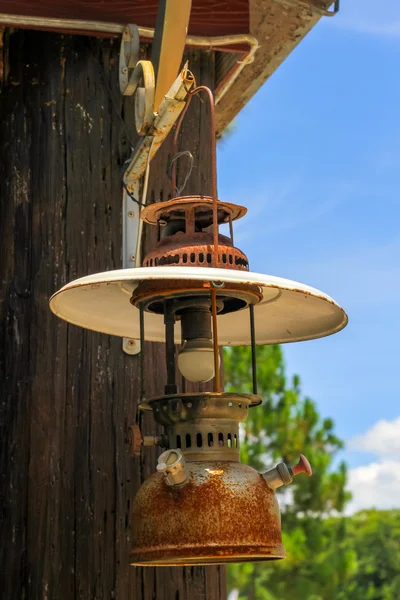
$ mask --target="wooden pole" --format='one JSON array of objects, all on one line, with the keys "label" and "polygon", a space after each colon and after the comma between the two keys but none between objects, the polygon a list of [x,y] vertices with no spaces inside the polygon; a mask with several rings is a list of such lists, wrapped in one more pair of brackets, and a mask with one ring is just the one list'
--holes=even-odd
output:
[{"label": "wooden pole", "polygon": [[[121,178],[135,136],[132,99],[122,99],[117,89],[118,43],[81,37],[19,30],[9,36],[6,55],[10,58],[0,96],[0,261],[1,287],[0,322],[0,519],[0,595],[8,600],[114,599],[121,600],[217,600],[226,598],[224,570],[214,567],[140,569],[129,566],[131,501],[144,477],[154,470],[157,451],[143,451],[141,460],[129,456],[128,429],[134,421],[140,392],[139,358],[123,354],[120,339],[86,331],[58,320],[48,309],[48,299],[55,290],[71,279],[98,271],[121,268]],[[191,182],[197,193],[209,193],[210,177],[206,120],[207,104],[193,101],[181,140],[198,158]],[[162,393],[165,381],[163,345],[145,344],[146,386],[149,395]],[[171,187],[166,173],[172,140],[167,141],[152,164],[149,194],[153,202],[169,196]],[[213,54],[197,52],[190,55],[191,66],[199,83],[209,83],[213,78]],[[150,416],[143,416],[143,434],[156,434],[156,427]],[[156,228],[147,228],[144,235],[147,248],[155,240]]]}]

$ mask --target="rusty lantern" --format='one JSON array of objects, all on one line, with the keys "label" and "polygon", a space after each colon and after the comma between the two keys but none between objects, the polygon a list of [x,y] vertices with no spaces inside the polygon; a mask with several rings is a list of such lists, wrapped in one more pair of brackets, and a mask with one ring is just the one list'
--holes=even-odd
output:
[{"label": "rusty lantern", "polygon": [[[275,489],[290,482],[301,471],[311,475],[311,467],[303,455],[298,465],[291,467],[282,463],[262,474],[240,462],[239,424],[245,421],[249,410],[262,402],[257,393],[255,345],[302,341],[330,335],[346,327],[347,316],[341,307],[327,295],[305,285],[284,279],[250,272],[247,256],[234,246],[232,222],[245,214],[246,208],[218,201],[216,187],[214,107],[212,93],[202,86],[192,92],[206,91],[211,103],[213,187],[211,196],[181,196],[145,207],[141,213],[142,221],[160,228],[161,234],[156,247],[143,258],[143,267],[112,271],[84,277],[65,286],[50,299],[50,307],[55,314],[71,323],[108,334],[139,339],[143,349],[145,340],[165,343],[167,375],[164,396],[147,399],[143,390],[141,408],[152,412],[157,423],[165,427],[165,435],[143,438],[137,428],[133,429],[133,445],[137,454],[143,446],[157,444],[165,449],[158,458],[157,471],[144,482],[133,502],[132,513],[132,565],[190,565],[277,559],[284,558],[279,511]],[[221,390],[219,346],[250,345],[252,349],[253,394],[226,393]],[[203,382],[214,380],[214,391],[187,392],[185,381]],[[230,237],[219,234],[219,225],[229,223]],[[182,344],[177,358],[175,344]],[[173,172],[173,189],[176,177]]]}]

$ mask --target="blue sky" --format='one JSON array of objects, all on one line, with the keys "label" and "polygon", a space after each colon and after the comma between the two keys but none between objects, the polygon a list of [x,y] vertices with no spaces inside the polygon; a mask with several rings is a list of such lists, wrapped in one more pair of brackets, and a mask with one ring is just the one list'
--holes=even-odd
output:
[{"label": "blue sky", "polygon": [[335,418],[337,433],[348,443],[344,456],[351,468],[349,485],[354,495],[352,510],[369,505],[388,507],[400,505],[400,400],[398,377],[400,362],[400,4],[394,0],[359,0],[343,0],[339,15],[321,20],[242,111],[236,121],[236,130],[218,147],[219,198],[248,206],[249,215],[236,224],[236,243],[249,255],[251,270],[294,279],[318,288],[335,298],[349,314],[350,323],[344,331],[327,339],[284,346],[288,373],[299,373],[303,391],[317,402],[321,414]]}]

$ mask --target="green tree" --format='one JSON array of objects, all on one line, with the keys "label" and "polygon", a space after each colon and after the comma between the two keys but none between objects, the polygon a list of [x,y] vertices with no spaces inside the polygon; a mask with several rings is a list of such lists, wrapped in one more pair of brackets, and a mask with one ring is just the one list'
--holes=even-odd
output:
[{"label": "green tree", "polygon": [[[355,566],[354,552],[345,545],[345,524],[339,519],[336,528],[328,527],[326,516],[342,512],[349,495],[345,490],[347,473],[345,463],[333,468],[333,460],[336,452],[343,447],[342,441],[335,435],[333,420],[321,418],[313,401],[301,395],[299,376],[294,376],[291,382],[287,381],[281,347],[277,346],[257,347],[257,377],[260,395],[264,398],[261,407],[251,409],[245,427],[244,439],[241,446],[242,461],[260,470],[270,467],[277,459],[293,465],[301,452],[306,455],[313,467],[313,477],[298,476],[289,488],[280,489],[278,493],[284,494],[282,499],[289,497],[291,501],[281,503],[283,538],[289,560],[280,562],[236,565],[229,568],[229,587],[239,589],[241,600],[335,600],[339,583],[348,579],[353,573]],[[226,348],[224,355],[225,389],[249,393],[251,389],[251,348]]]},{"label": "green tree", "polygon": [[[356,566],[350,578],[338,586],[337,600],[398,600],[400,596],[400,510],[387,511],[367,510],[346,518],[346,547],[352,550],[356,558]],[[334,519],[329,522],[328,526],[334,531],[337,526],[336,520]]]}]

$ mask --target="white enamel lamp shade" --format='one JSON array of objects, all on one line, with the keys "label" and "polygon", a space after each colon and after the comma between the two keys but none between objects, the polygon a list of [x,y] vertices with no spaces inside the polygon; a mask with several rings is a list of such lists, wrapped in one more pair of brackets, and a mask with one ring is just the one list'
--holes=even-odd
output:
[{"label": "white enamel lamp shade", "polygon": [[[71,282],[54,294],[50,300],[50,308],[55,315],[75,325],[112,335],[140,339],[139,310],[130,303],[132,292],[140,282],[155,280],[181,280],[203,282],[247,283],[259,286],[262,291],[262,300],[254,307],[256,344],[267,344],[293,342],[313,339],[330,335],[343,329],[347,323],[347,316],[343,309],[330,297],[314,288],[282,278],[261,274],[234,270],[196,267],[150,267],[110,271],[84,277]],[[250,345],[249,311],[244,309],[232,313],[217,316],[219,345]],[[165,342],[164,316],[145,312],[145,340],[160,342]],[[178,321],[175,327],[175,342],[181,343],[181,329]]]}]

